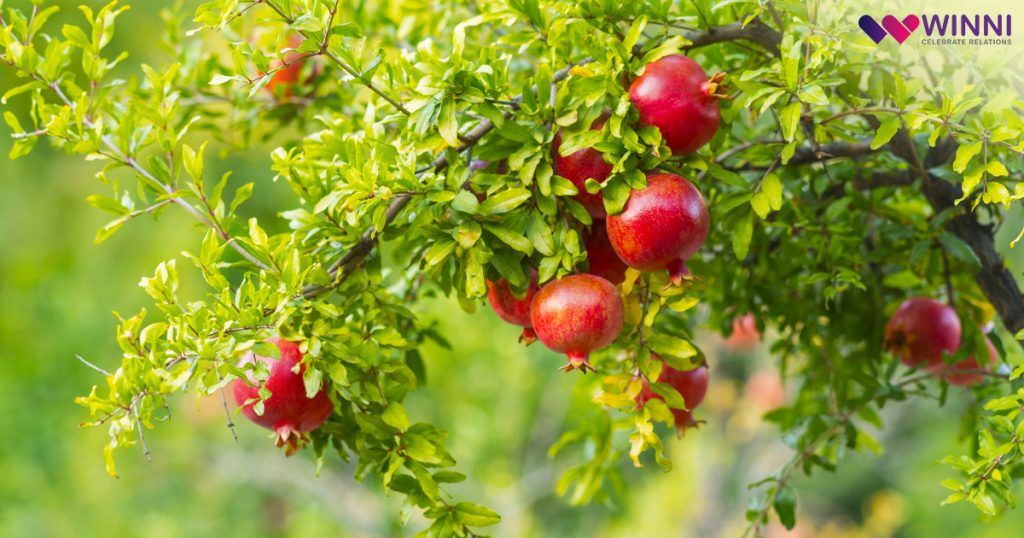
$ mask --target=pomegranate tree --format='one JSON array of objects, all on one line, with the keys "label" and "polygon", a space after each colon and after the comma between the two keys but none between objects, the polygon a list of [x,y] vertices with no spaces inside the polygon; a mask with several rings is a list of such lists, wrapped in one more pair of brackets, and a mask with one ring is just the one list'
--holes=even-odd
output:
[{"label": "pomegranate tree", "polygon": [[956,312],[948,305],[927,297],[917,297],[905,301],[892,315],[885,328],[885,348],[895,355],[907,366],[917,366],[922,363],[929,365],[941,364],[943,354],[954,354],[961,344],[961,324]]},{"label": "pomegranate tree", "polygon": [[668,173],[652,173],[647,176],[646,188],[631,191],[629,199],[621,213],[609,216],[606,223],[609,240],[613,248],[623,262],[632,267],[645,271],[668,269],[675,277],[681,275],[684,265],[683,261],[693,255],[705,241],[709,228],[709,214],[703,197],[693,184],[681,176]]},{"label": "pomegranate tree", "polygon": [[538,338],[550,349],[568,355],[568,362],[563,368],[564,372],[579,369],[585,373],[595,369],[588,363],[588,357],[591,352],[604,348],[613,342],[620,332],[623,321],[623,303],[615,286],[605,279],[591,274],[579,274],[565,277],[545,285],[535,296],[531,309],[531,321]]},{"label": "pomegranate tree", "polygon": [[647,64],[642,74],[633,81],[629,88],[629,96],[640,115],[640,123],[658,128],[666,145],[677,155],[692,153],[710,140],[719,127],[720,115],[717,101],[725,96],[721,82],[726,74],[720,73],[709,79],[699,64],[687,56],[671,55]]},{"label": "pomegranate tree", "polygon": [[487,281],[488,299],[493,309],[501,319],[513,325],[524,328],[519,340],[522,344],[528,345],[536,339],[536,335],[531,325],[530,312],[530,306],[539,289],[537,282],[538,277],[536,271],[531,269],[531,279],[528,287],[522,295],[517,295],[506,279],[502,278],[495,282]]},{"label": "pomegranate tree", "polygon": [[[285,448],[286,454],[291,455],[306,443],[306,434],[320,427],[329,417],[333,411],[333,404],[322,387],[312,398],[308,397],[302,375],[306,367],[300,365],[302,354],[297,344],[278,338],[272,341],[280,349],[281,359],[262,356],[250,352],[242,362],[241,366],[258,362],[266,366],[269,374],[262,386],[271,392],[270,397],[260,402],[260,385],[250,371],[245,379],[236,379],[231,386],[236,404],[241,406],[243,415],[257,424],[275,432],[277,446]],[[262,413],[257,410],[257,403],[262,403]]]}]

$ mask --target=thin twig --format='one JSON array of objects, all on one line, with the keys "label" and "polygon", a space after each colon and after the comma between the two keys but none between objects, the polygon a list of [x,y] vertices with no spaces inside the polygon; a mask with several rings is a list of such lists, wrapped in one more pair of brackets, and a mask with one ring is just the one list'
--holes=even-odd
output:
[{"label": "thin twig", "polygon": [[[223,386],[219,391],[227,421],[227,425],[231,432],[236,443],[239,439],[236,432],[234,424],[232,420]],[[215,364],[214,368],[218,380],[218,384],[221,382],[222,378],[220,371]]]},{"label": "thin twig", "polygon": [[143,451],[147,461],[152,462],[151,453],[147,445],[145,438],[141,419],[136,406],[137,402],[132,403],[131,410],[135,417],[138,432]]},{"label": "thin twig", "polygon": [[90,362],[81,356],[76,354],[75,356],[78,360],[94,370],[108,377],[112,376],[112,373]]}]

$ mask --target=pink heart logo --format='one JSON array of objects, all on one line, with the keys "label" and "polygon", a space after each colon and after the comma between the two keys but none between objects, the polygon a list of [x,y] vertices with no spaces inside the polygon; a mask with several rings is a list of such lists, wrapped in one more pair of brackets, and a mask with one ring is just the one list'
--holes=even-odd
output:
[{"label": "pink heart logo", "polygon": [[920,23],[918,16],[912,14],[907,16],[901,21],[892,15],[886,15],[882,20],[882,25],[889,34],[900,44],[904,43],[909,37],[913,31],[917,29]]}]

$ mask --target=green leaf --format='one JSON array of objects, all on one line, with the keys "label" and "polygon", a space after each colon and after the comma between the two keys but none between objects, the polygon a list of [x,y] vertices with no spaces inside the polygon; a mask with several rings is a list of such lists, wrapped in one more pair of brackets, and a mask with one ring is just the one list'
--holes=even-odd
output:
[{"label": "green leaf", "polygon": [[983,143],[981,140],[970,144],[961,144],[957,150],[953,165],[953,170],[959,173],[963,173],[972,159],[981,151]]},{"label": "green leaf", "polygon": [[466,190],[461,190],[450,203],[452,208],[457,211],[468,214],[477,214],[480,210],[480,204],[474,194]]},{"label": "green leaf", "polygon": [[979,268],[981,264],[973,249],[958,237],[947,231],[942,231],[939,236],[939,241],[946,251],[957,260],[967,264],[975,269]]},{"label": "green leaf", "polygon": [[602,191],[604,206],[608,215],[616,215],[622,211],[629,199],[632,190],[625,180],[620,177],[615,177],[606,184]]},{"label": "green leaf", "polygon": [[744,260],[748,254],[753,231],[753,214],[748,212],[739,219],[734,228],[732,234],[732,247],[737,259]]},{"label": "green leaf", "polygon": [[781,209],[783,197],[783,185],[777,175],[771,173],[766,176],[761,187],[761,192],[767,196],[771,209],[777,211]]},{"label": "green leaf", "polygon": [[532,213],[527,225],[527,235],[535,249],[542,254],[546,256],[550,256],[554,255],[554,242],[551,229],[540,214]]},{"label": "green leaf", "polygon": [[782,111],[780,115],[780,120],[783,136],[787,141],[793,141],[799,124],[802,108],[802,103],[798,102],[793,102],[786,106]]},{"label": "green leaf", "polygon": [[482,227],[500,240],[514,249],[529,255],[533,254],[534,247],[530,240],[522,234],[510,229],[503,225],[498,223],[484,223]]},{"label": "green leaf", "polygon": [[653,333],[648,338],[648,344],[651,350],[661,355],[663,359],[670,357],[686,359],[697,355],[697,350],[689,342],[684,339],[661,333]]},{"label": "green leaf", "polygon": [[781,524],[788,530],[792,530],[796,523],[796,497],[792,487],[787,484],[780,486],[772,506],[779,518]]},{"label": "green leaf", "polygon": [[488,508],[483,506],[467,502],[458,502],[455,507],[458,519],[466,525],[474,527],[480,527],[493,525],[499,523],[501,519],[500,515]]},{"label": "green leaf", "polygon": [[403,432],[407,430],[409,426],[409,420],[403,407],[399,403],[392,401],[388,405],[383,412],[381,417],[385,424],[387,424],[393,427],[398,431]]},{"label": "green leaf", "polygon": [[881,123],[869,147],[873,150],[877,149],[888,143],[895,135],[901,126],[901,120],[899,116],[892,116]]},{"label": "green leaf", "polygon": [[512,188],[487,197],[480,205],[479,212],[483,215],[491,215],[507,213],[520,205],[530,198],[532,194],[530,190],[522,188]]},{"label": "green leaf", "polygon": [[457,245],[455,239],[447,239],[436,242],[428,248],[424,255],[424,259],[428,267],[432,267],[441,263],[450,255]]},{"label": "green leaf", "polygon": [[447,103],[442,107],[438,122],[438,128],[441,135],[448,146],[453,147],[457,147],[460,145],[459,138],[456,106],[452,103]]}]

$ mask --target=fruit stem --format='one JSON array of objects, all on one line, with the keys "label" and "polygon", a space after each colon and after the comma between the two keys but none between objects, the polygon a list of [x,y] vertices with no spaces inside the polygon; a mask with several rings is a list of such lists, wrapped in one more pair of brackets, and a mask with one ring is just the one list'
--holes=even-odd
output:
[{"label": "fruit stem", "polygon": [[581,370],[585,374],[589,371],[597,371],[594,367],[590,365],[588,361],[589,353],[579,352],[568,352],[567,355],[568,359],[568,363],[559,369],[565,372],[570,372],[577,369]]}]

